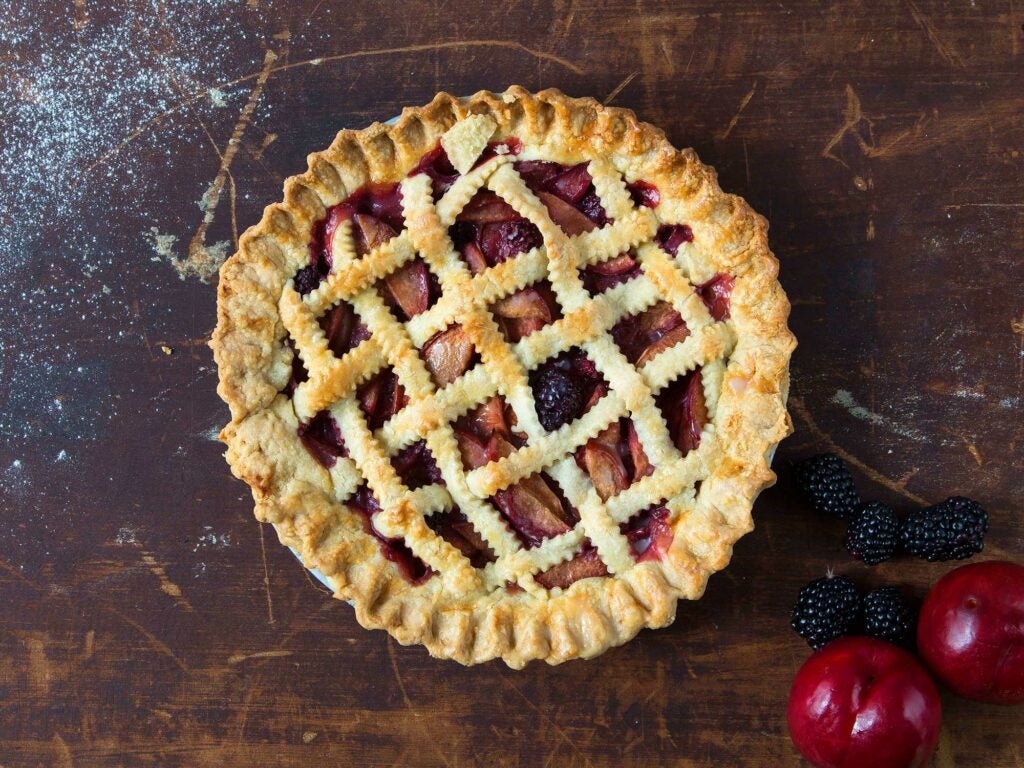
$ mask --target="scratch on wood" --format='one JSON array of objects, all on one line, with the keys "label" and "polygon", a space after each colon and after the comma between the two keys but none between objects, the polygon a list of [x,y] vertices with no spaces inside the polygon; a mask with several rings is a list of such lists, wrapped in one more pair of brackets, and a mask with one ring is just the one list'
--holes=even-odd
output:
[{"label": "scratch on wood", "polygon": [[[318,66],[324,63],[354,58],[361,58],[402,53],[408,53],[478,47],[493,47],[511,49],[526,53],[539,60],[553,62],[579,75],[587,74],[585,70],[567,59],[550,53],[530,48],[516,41],[488,39],[475,39],[469,40],[422,44],[382,49],[369,49],[311,59],[292,63],[274,68],[270,72],[277,72],[304,66]],[[226,87],[253,77],[249,75],[220,87]]]},{"label": "scratch on wood", "polygon": [[291,656],[294,652],[287,650],[270,650],[245,654],[240,653],[229,656],[227,660],[227,665],[236,665],[251,659],[272,658],[278,658]]},{"label": "scratch on wood", "polygon": [[626,87],[639,75],[639,71],[634,71],[620,82],[605,98],[602,102],[606,106],[612,102],[619,94]]},{"label": "scratch on wood", "polygon": [[[404,703],[407,709],[414,712],[415,708],[409,696],[399,669],[397,658],[394,648],[394,641],[389,635],[386,639],[386,646],[394,677],[401,694]],[[416,724],[423,731],[424,743],[429,743],[441,764],[451,767],[451,765],[443,751],[439,749],[436,741],[423,725],[421,719],[413,718]]]},{"label": "scratch on wood", "polygon": [[264,584],[267,608],[268,623],[272,625],[275,623],[271,594],[269,572],[266,555],[263,525],[258,523],[261,551],[261,555],[264,572],[263,584]]},{"label": "scratch on wood", "polygon": [[400,673],[392,641],[390,635],[386,640],[386,646],[390,662],[396,683],[401,693],[404,702],[407,708],[413,709],[412,702],[408,695],[404,682]]},{"label": "scratch on wood", "polygon": [[1006,203],[984,202],[978,202],[974,203],[970,203],[950,204],[943,207],[944,211],[957,210],[970,207],[991,208],[1024,209],[1024,203]]},{"label": "scratch on wood", "polygon": [[174,261],[174,266],[181,276],[195,275],[204,281],[210,278],[220,266],[223,260],[223,254],[214,253],[206,247],[206,233],[213,221],[231,165],[241,145],[241,141],[250,122],[257,103],[271,74],[274,63],[279,56],[273,51],[268,49],[265,54],[263,67],[259,75],[246,103],[240,113],[221,158],[220,166],[216,175],[203,197],[204,208],[202,221],[188,244],[186,259]]},{"label": "scratch on wood", "polygon": [[80,661],[86,661],[93,657],[95,646],[95,629],[91,629],[86,632],[84,639],[84,646]]},{"label": "scratch on wood", "polygon": [[546,723],[547,723],[564,743],[579,757],[584,761],[584,765],[593,766],[593,764],[588,756],[582,752],[578,746],[558,724],[553,720],[540,708],[520,691],[506,676],[503,672],[498,671],[498,676],[504,685],[509,688],[532,710]]},{"label": "scratch on wood", "polygon": [[185,662],[180,658],[162,641],[140,624],[126,616],[117,609],[107,606],[103,606],[105,610],[111,613],[145,637],[153,647],[155,649],[172,660],[177,667],[183,672],[190,674],[191,670]]},{"label": "scratch on wood", "polygon": [[1018,378],[1024,381],[1024,313],[1019,319],[1011,320],[1011,329],[1015,334],[1019,336],[1019,349],[1018,358],[1019,362],[1018,373]]},{"label": "scratch on wood", "polygon": [[924,32],[941,58],[949,64],[958,68],[964,68],[965,62],[953,48],[941,38],[937,29],[931,21],[919,8],[914,0],[907,0],[907,4],[914,20]]},{"label": "scratch on wood", "polygon": [[791,396],[789,400],[790,407],[806,425],[813,435],[824,442],[835,453],[849,464],[855,467],[872,480],[885,487],[922,506],[928,506],[927,500],[907,490],[902,481],[894,481],[854,456],[834,442],[830,435],[822,430],[813,419],[808,409],[800,398]]},{"label": "scratch on wood", "polygon": [[757,85],[756,81],[754,85],[751,89],[742,99],[737,110],[724,130],[718,133],[716,138],[720,140],[727,139],[737,124],[740,117],[756,92]]},{"label": "scratch on wood", "polygon": [[261,160],[267,148],[278,138],[278,134],[273,132],[269,132],[264,137],[260,145],[256,150],[251,153],[254,160]]},{"label": "scratch on wood", "polygon": [[[225,169],[229,191],[229,202],[232,232],[232,244],[236,251],[238,247],[237,202],[237,189],[234,177],[230,170]],[[225,162],[224,156],[202,118],[190,105],[189,110],[202,130],[221,163]],[[174,75],[170,74],[169,79],[179,96],[186,100],[186,95],[178,85]],[[175,263],[175,259],[171,258],[172,264]]]},{"label": "scratch on wood", "polygon": [[[907,137],[920,132],[925,122],[925,114],[921,114],[914,126],[880,142],[874,137],[874,120],[863,112],[859,97],[851,85],[847,83],[845,90],[847,102],[843,112],[843,125],[834,133],[820,153],[822,157],[833,160],[848,168],[848,164],[833,151],[848,133],[852,135],[864,156],[869,158],[884,157],[892,154],[894,148]],[[866,124],[868,137],[863,136],[860,129],[862,121]]]},{"label": "scratch on wood", "polygon": [[153,575],[157,578],[161,589],[164,593],[172,597],[177,605],[188,612],[192,612],[193,608],[183,593],[180,587],[169,578],[162,564],[159,563],[151,553],[143,550],[141,554],[142,561]]},{"label": "scratch on wood", "polygon": [[27,651],[26,675],[29,688],[36,694],[45,697],[49,694],[51,673],[50,665],[47,659],[43,640],[38,637],[28,637],[23,641]]},{"label": "scratch on wood", "polygon": [[57,761],[54,765],[60,768],[73,768],[73,757],[70,748],[59,734],[55,733],[51,742],[53,745]]},{"label": "scratch on wood", "polygon": [[74,0],[74,19],[72,23],[73,28],[77,31],[82,29],[89,23],[89,15],[86,0]]},{"label": "scratch on wood", "polygon": [[983,460],[980,452],[973,442],[970,441],[966,436],[948,428],[943,427],[943,431],[955,437],[965,444],[966,448],[979,467],[983,466]]}]

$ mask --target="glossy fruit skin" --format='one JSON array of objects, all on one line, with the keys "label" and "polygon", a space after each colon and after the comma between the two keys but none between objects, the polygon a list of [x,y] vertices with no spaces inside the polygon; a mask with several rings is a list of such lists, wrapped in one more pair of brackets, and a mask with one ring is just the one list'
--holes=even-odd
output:
[{"label": "glossy fruit skin", "polygon": [[928,674],[909,653],[887,642],[867,637],[846,637],[832,642],[812,655],[797,673],[790,693],[788,719],[792,739],[805,758],[819,768],[915,768],[926,765],[935,749],[941,723],[941,705],[938,693]]},{"label": "glossy fruit skin", "polygon": [[950,572],[937,582],[928,595],[921,610],[918,631],[918,644],[921,657],[938,678],[957,694],[974,700],[1007,705],[1024,703],[1024,566],[1004,561],[990,561],[962,566]]}]

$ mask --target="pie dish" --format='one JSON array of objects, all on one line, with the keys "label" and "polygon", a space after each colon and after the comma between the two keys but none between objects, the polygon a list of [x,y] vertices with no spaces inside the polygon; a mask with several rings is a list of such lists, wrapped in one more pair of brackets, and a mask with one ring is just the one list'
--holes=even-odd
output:
[{"label": "pie dish", "polygon": [[252,487],[258,520],[274,524],[281,540],[326,577],[336,596],[352,603],[358,622],[467,665],[499,658],[516,669],[537,658],[552,663],[593,656],[674,619],[678,598],[699,599],[710,574],[726,566],[736,539],[752,529],[751,504],[773,480],[770,452],[792,429],[785,405],[793,337],[786,326],[789,308],[767,240],[767,223],[740,198],[721,192],[714,171],[630,112],[549,90],[536,94],[514,87],[460,99],[441,92],[426,107],[406,109],[394,124],[340,132],[328,150],[310,155],[308,172],[286,181],[284,203],[269,206],[220,271],[217,326],[212,343],[231,420],[221,433],[233,473]]}]

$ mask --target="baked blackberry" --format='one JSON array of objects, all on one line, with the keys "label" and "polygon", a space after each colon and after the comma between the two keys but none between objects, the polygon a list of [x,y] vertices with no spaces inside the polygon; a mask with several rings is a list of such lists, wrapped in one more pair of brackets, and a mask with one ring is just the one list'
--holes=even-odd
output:
[{"label": "baked blackberry", "polygon": [[794,471],[794,476],[797,487],[807,502],[818,512],[845,519],[851,516],[860,501],[852,476],[842,459],[832,453],[825,453],[807,459],[797,464]]},{"label": "baked blackberry", "polygon": [[818,650],[830,641],[849,634],[857,628],[861,615],[862,596],[850,579],[844,576],[827,576],[811,582],[801,589],[791,617],[791,626],[813,649]]},{"label": "baked blackberry", "polygon": [[900,531],[900,540],[903,550],[930,562],[965,559],[982,551],[988,524],[987,512],[976,502],[964,497],[951,497],[942,503],[911,513],[903,520]]},{"label": "baked blackberry", "polygon": [[538,418],[545,430],[554,431],[577,416],[584,404],[584,390],[577,377],[553,364],[548,364],[538,369],[531,377],[531,381]]},{"label": "baked blackberry", "polygon": [[863,634],[893,643],[909,649],[913,647],[916,619],[916,615],[899,590],[892,586],[884,586],[871,591],[864,597],[862,606],[863,614],[861,627]]},{"label": "baked blackberry", "polygon": [[846,548],[849,554],[869,565],[875,565],[892,557],[898,549],[900,537],[900,522],[892,508],[879,502],[870,502],[859,505],[850,519],[846,537]]}]

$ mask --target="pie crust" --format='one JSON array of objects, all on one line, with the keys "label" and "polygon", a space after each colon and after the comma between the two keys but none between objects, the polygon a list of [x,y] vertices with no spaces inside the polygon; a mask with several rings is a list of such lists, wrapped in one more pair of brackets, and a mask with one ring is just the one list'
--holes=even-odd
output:
[{"label": "pie crust", "polygon": [[[548,90],[535,94],[513,86],[503,93],[480,92],[464,99],[440,92],[428,106],[405,109],[396,123],[340,132],[327,150],[309,155],[307,172],[284,183],[284,203],[270,205],[220,271],[217,326],[211,343],[219,369],[219,394],[230,406],[231,420],[221,433],[232,472],[252,487],[257,519],[274,525],[281,540],[326,577],[338,598],[351,602],[363,627],[385,629],[402,644],[423,644],[432,655],[471,664],[499,658],[516,669],[537,658],[553,663],[592,657],[629,640],[643,627],[659,628],[673,622],[678,598],[699,599],[710,574],[727,566],[735,540],[752,529],[751,503],[774,479],[770,454],[792,427],[785,407],[789,359],[796,342],[787,326],[789,303],[777,280],[778,264],[767,246],[767,223],[740,198],[720,191],[714,170],[702,164],[692,149],[675,150],[661,131],[622,109]],[[351,247],[352,221],[335,229],[331,273],[303,296],[292,279],[310,264],[311,234],[332,208],[369,183],[400,182],[405,230],[359,258]],[[545,244],[473,275],[454,250],[447,228],[479,188],[487,186],[537,227]],[[529,369],[569,348],[581,348],[607,382],[607,393],[584,415],[549,433],[532,410]],[[515,163],[527,159],[586,165],[610,224],[568,237],[517,173]],[[572,455],[615,419],[629,415],[655,469],[604,502]],[[542,470],[581,519],[568,531],[526,547],[487,499]],[[451,424],[466,411],[498,393],[510,407],[527,443],[500,459],[466,471]],[[620,318],[665,300],[683,317],[690,334],[637,368],[628,361],[607,332]],[[488,309],[495,301],[539,279],[550,280],[562,317],[512,344],[502,335]],[[673,443],[654,395],[684,372],[697,370],[708,422],[697,422],[697,445],[683,455]],[[440,296],[428,310],[400,323],[374,289],[385,277],[415,257],[422,257],[439,282]],[[455,321],[463,325],[480,360],[455,380],[438,389],[418,349]],[[391,366],[410,402],[372,432],[354,393],[383,366]],[[481,568],[432,530],[427,520],[456,504],[494,555]],[[370,334],[338,358],[331,351],[316,318],[341,299],[352,304]],[[653,503],[666,508],[671,541],[655,557],[637,557],[622,526]],[[584,289],[578,268],[614,258],[632,247],[644,274],[596,296]],[[423,437],[446,484],[407,489],[389,457]],[[338,425],[346,451],[326,467],[304,444],[299,431],[326,408]],[[427,174],[408,175],[440,142],[461,175],[435,205]],[[608,573],[548,589],[536,578],[583,553]],[[695,289],[720,274],[731,277],[728,318],[717,322]],[[383,540],[399,541],[425,569],[413,580],[387,557]],[[659,226],[685,224],[692,237],[672,255],[657,245]],[[371,535],[352,498],[363,483],[380,500]],[[658,190],[657,207],[634,204],[626,185],[640,181]],[[295,349],[309,379],[290,386]],[[486,142],[515,139],[518,155],[505,144],[483,159]]]}]

